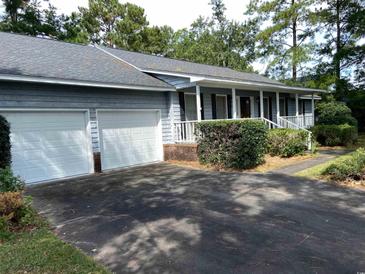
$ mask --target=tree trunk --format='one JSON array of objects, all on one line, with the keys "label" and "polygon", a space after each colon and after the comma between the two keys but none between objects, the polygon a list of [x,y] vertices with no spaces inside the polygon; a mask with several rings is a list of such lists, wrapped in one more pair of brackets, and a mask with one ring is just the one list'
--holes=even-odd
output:
[{"label": "tree trunk", "polygon": [[[293,46],[292,51],[292,80],[295,81],[297,80],[297,66],[296,62],[297,42],[297,18],[296,13],[293,17],[292,22],[293,33],[292,42]],[[292,7],[295,3],[295,0],[292,0]]]},{"label": "tree trunk", "polygon": [[336,53],[334,57],[335,61],[334,59],[335,71],[336,81],[339,81],[341,78],[341,74],[340,61],[339,54],[341,50],[341,38],[340,11],[340,0],[337,0],[336,3]]}]

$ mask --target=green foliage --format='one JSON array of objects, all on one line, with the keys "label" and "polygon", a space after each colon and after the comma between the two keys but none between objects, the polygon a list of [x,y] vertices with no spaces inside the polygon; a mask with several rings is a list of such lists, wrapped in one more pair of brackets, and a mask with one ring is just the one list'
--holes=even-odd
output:
[{"label": "green foliage", "polygon": [[[348,101],[347,103],[352,112],[352,115],[357,119],[358,123],[359,131],[365,131],[365,90],[361,90],[357,91],[353,91],[348,97]],[[364,78],[365,80],[365,75]]]},{"label": "green foliage", "polygon": [[357,128],[353,126],[346,124],[343,125],[318,125],[314,126],[311,130],[313,133],[315,139],[322,145],[330,146],[345,145],[349,145],[354,143],[357,139],[358,135]]},{"label": "green foliage", "polygon": [[261,27],[256,37],[258,44],[256,48],[260,57],[267,61],[270,60],[268,73],[272,76],[281,79],[286,79],[290,78],[296,82],[298,71],[302,69],[302,65],[310,61],[310,55],[313,49],[310,39],[314,34],[308,24],[310,10],[313,0],[291,1],[293,0],[271,0],[267,1],[255,0],[251,0],[248,6],[246,15],[250,16],[250,21]]},{"label": "green foliage", "polygon": [[365,151],[362,147],[356,151],[352,153],[347,157],[342,160],[337,161],[333,163],[329,166],[323,171],[322,175],[329,175],[332,179],[337,180],[341,180],[350,179],[359,180],[364,176],[365,172],[364,167],[365,169]]},{"label": "green foliage", "polygon": [[19,177],[15,176],[14,175],[12,171],[8,166],[7,168],[1,169],[0,170],[0,193],[5,192],[16,192],[24,190],[25,184],[23,180]]},{"label": "green foliage", "polygon": [[269,131],[268,140],[268,151],[272,157],[273,156],[290,157],[297,155],[303,155],[307,147],[308,134],[305,130],[285,129],[273,129]]},{"label": "green foliage", "polygon": [[264,155],[266,151],[268,130],[264,123],[260,121],[254,121],[246,120],[244,121],[211,121],[201,122],[197,125],[197,129],[200,135],[198,142],[198,154],[200,162],[204,164],[209,164],[220,167],[229,168],[235,168],[244,169],[254,167],[264,162]]},{"label": "green foliage", "polygon": [[340,102],[334,101],[330,101],[328,102],[322,102],[317,104],[316,108],[317,116],[316,114],[317,120],[317,124],[326,125],[335,125],[348,124],[353,126],[357,126],[357,120],[351,116],[352,113],[350,108],[346,106],[346,104]]},{"label": "green foliage", "polygon": [[255,35],[258,27],[252,23],[240,23],[228,20],[225,16],[225,7],[222,1],[211,1],[213,12],[212,18],[206,18],[200,17],[193,22],[190,29],[183,29],[178,31],[174,34],[171,52],[167,56],[194,62],[221,66],[243,71],[252,71],[250,64],[255,58]]},{"label": "green foliage", "polygon": [[[335,86],[336,92],[335,94],[337,99],[344,99],[348,91],[348,83],[351,82],[350,75],[355,75],[355,85],[361,82],[361,76],[364,72],[365,58],[365,46],[358,43],[361,38],[365,35],[365,5],[365,1],[351,0],[336,1],[332,0],[316,0],[316,4],[320,5],[321,8],[315,9],[312,14],[310,23],[314,26],[314,30],[323,34],[322,43],[317,44],[317,62],[322,67],[321,74],[334,76],[331,84]],[[349,70],[354,70],[351,74],[345,72]]]},{"label": "green foliage", "polygon": [[136,50],[140,49],[142,43],[143,43],[141,34],[149,24],[144,13],[144,9],[136,5],[129,3],[122,4],[117,0],[111,0],[107,1],[99,0],[90,0],[88,8],[79,8],[82,15],[81,23],[90,36],[90,40],[95,43],[113,46],[117,46],[125,49]]},{"label": "green foliage", "polygon": [[23,196],[22,192],[4,192],[0,194],[0,234],[2,231],[6,237],[6,232],[16,229],[17,230],[25,228],[30,226],[35,227],[42,227],[45,223],[43,220],[32,207],[32,198],[28,196]]},{"label": "green foliage", "polygon": [[10,132],[10,125],[4,117],[0,116],[0,169],[10,166],[11,162],[11,151]]}]

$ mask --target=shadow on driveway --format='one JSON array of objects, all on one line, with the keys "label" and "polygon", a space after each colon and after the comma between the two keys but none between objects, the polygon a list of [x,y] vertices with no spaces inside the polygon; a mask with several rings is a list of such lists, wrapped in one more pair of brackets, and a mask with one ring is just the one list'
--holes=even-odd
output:
[{"label": "shadow on driveway", "polygon": [[44,185],[38,185],[27,190],[34,198],[35,206],[51,221],[60,237],[85,251],[117,273],[306,273],[353,273],[365,271],[365,193],[278,174],[248,174],[224,173],[186,169],[166,164],[158,164]]}]

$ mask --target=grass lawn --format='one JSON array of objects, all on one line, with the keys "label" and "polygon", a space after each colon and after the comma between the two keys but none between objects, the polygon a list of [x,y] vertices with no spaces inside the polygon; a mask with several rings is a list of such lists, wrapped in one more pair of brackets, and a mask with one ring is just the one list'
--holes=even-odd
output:
[{"label": "grass lawn", "polygon": [[93,259],[83,254],[82,252],[57,238],[48,228],[42,227],[29,232],[24,232],[12,233],[10,239],[2,239],[0,236],[0,273],[110,273],[104,268],[93,261]]},{"label": "grass lawn", "polygon": [[313,167],[299,172],[294,175],[298,176],[312,178],[317,178],[321,177],[322,172],[330,165],[339,161],[343,160],[347,158],[351,158],[349,156],[350,152],[348,154],[340,156],[334,159],[327,162]]},{"label": "grass lawn", "polygon": [[[316,166],[299,172],[294,175],[305,177],[312,178],[320,178],[322,173],[328,166],[337,161],[340,161],[350,157],[348,156],[351,152],[349,151],[349,153],[345,155],[341,156],[338,157],[326,163],[322,164]],[[329,147],[331,148],[325,147],[321,147],[320,150],[323,149],[339,149],[356,150],[356,149],[361,147],[365,148],[365,133],[360,133],[357,141],[356,144],[346,147]]]}]

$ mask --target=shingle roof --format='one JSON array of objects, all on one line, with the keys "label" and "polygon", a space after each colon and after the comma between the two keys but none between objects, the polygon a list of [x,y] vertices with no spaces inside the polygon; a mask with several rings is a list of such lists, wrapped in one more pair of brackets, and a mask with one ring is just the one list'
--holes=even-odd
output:
[{"label": "shingle roof", "polygon": [[278,85],[285,85],[277,81],[273,80],[255,73],[248,73],[236,71],[229,68],[222,67],[202,64],[179,60],[157,56],[118,49],[115,49],[103,47],[103,49],[133,65],[143,70],[149,70],[165,72],[176,73],[215,78],[227,80],[240,81],[250,81]]},{"label": "shingle roof", "polygon": [[141,72],[133,67],[116,59],[94,47],[68,43],[51,40],[20,35],[0,32],[0,74],[5,75],[40,77],[56,79],[81,81],[106,84],[136,86],[162,88],[172,88],[171,86],[153,77]]}]

